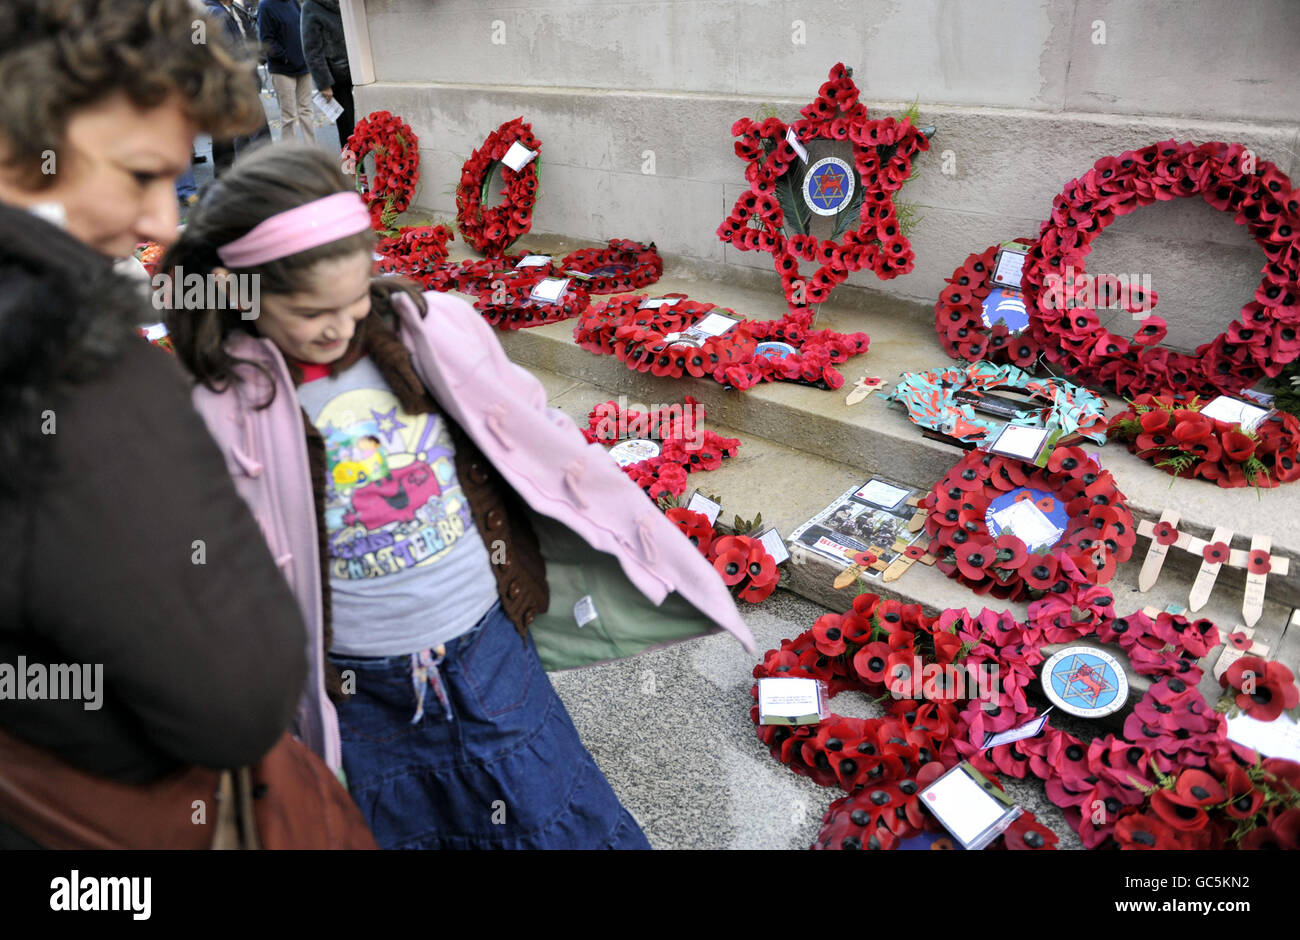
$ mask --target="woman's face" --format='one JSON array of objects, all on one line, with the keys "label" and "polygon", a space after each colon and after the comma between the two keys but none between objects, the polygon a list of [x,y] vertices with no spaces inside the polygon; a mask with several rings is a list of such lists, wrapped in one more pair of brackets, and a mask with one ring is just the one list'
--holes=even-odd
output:
[{"label": "woman's face", "polygon": [[370,284],[372,257],[368,251],[359,251],[348,255],[320,261],[307,272],[307,288],[292,294],[261,294],[256,328],[262,336],[271,339],[285,355],[302,362],[328,364],[344,356],[358,323],[370,312]]},{"label": "woman's face", "polygon": [[128,257],[139,242],[152,240],[167,246],[176,239],[179,211],[174,181],[189,168],[197,126],[184,110],[181,97],[174,95],[154,107],[140,110],[121,91],[100,102],[74,112],[67,123],[64,147],[48,154],[41,168],[52,177],[53,185],[41,190],[21,189],[6,174],[0,174],[0,200],[23,208],[54,201],[63,205],[69,234],[104,254],[115,258]]}]

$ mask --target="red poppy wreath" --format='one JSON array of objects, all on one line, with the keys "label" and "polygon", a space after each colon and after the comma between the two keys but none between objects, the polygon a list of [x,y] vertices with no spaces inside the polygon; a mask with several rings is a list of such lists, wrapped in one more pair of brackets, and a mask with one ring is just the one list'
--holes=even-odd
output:
[{"label": "red poppy wreath", "polygon": [[[1112,578],[1118,564],[1130,559],[1137,535],[1134,519],[1110,472],[1093,463],[1081,448],[1058,447],[1044,469],[980,451],[972,451],[962,458],[920,503],[928,511],[924,525],[934,541],[930,549],[940,569],[980,593],[1013,600],[1066,589],[1073,580],[1101,585]],[[1027,514],[1042,533],[1039,551],[1034,551],[1010,530]],[[1032,504],[1028,508],[1015,506],[1024,500]]]},{"label": "red poppy wreath", "polygon": [[772,594],[779,580],[777,563],[759,539],[750,536],[721,534],[705,515],[682,507],[667,509],[665,514],[690,540],[707,560],[712,564],[735,597],[752,604],[760,603]]},{"label": "red poppy wreath", "polygon": [[1249,433],[1240,426],[1212,418],[1199,411],[1204,403],[1195,397],[1139,395],[1131,402],[1128,410],[1112,419],[1107,430],[1111,438],[1127,442],[1130,451],[1171,475],[1203,478],[1225,488],[1246,486],[1271,487],[1300,478],[1300,423],[1295,416],[1281,411],[1271,416]]},{"label": "red poppy wreath", "polygon": [[[521,236],[531,229],[532,213],[538,194],[537,157],[533,157],[517,172],[501,162],[514,143],[536,153],[540,151],[541,143],[521,117],[504,123],[489,135],[481,147],[475,150],[463,166],[461,179],[456,192],[458,226],[467,243],[476,250],[490,257],[500,256]],[[491,209],[485,205],[486,192],[498,167],[504,183],[503,201]]]},{"label": "red poppy wreath", "polygon": [[[911,174],[914,155],[929,148],[928,138],[907,120],[869,119],[849,69],[839,63],[832,68],[816,99],[801,110],[802,119],[789,126],[774,117],[759,123],[744,117],[733,125],[736,155],[749,163],[744,174],[749,185],[717,232],[719,238],[743,251],[759,250],[771,253],[792,311],[823,303],[833,289],[855,271],[868,267],[884,280],[910,272],[915,255],[902,231],[892,199]],[[807,166],[786,135],[793,132],[802,145],[817,139],[852,142],[853,165],[831,156]],[[833,218],[831,238],[818,238],[808,232],[815,217]],[[800,274],[799,259],[821,265],[809,278]]]},{"label": "red poppy wreath", "polygon": [[646,245],[627,239],[610,239],[608,247],[580,249],[565,256],[558,267],[566,273],[578,272],[587,276],[584,285],[590,294],[614,294],[644,288],[658,281],[663,272],[663,262],[653,243]]},{"label": "red poppy wreath", "polygon": [[809,330],[810,315],[789,315],[774,321],[742,321],[722,335],[704,338],[698,346],[680,343],[681,335],[714,310],[724,310],[712,304],[694,302],[679,294],[668,294],[666,299],[677,302],[642,309],[643,295],[619,296],[592,306],[575,327],[574,336],[579,346],[598,354],[614,354],[633,370],[677,378],[687,375],[712,377],[716,382],[743,390],[765,381],[786,380],[833,389],[843,386],[844,378],[834,366],[866,350],[870,341],[865,333],[841,334],[831,330]]},{"label": "red poppy wreath", "polygon": [[516,274],[492,282],[487,289],[480,290],[473,306],[488,322],[502,330],[517,330],[565,320],[578,316],[588,308],[589,296],[585,287],[572,278],[558,299],[552,302],[534,296],[533,291],[548,275],[544,274]]},{"label": "red poppy wreath", "polygon": [[612,400],[595,405],[588,415],[588,426],[582,432],[589,442],[611,447],[628,440],[653,440],[661,442],[657,456],[624,465],[622,470],[655,501],[665,496],[678,497],[686,491],[688,474],[718,469],[724,459],[734,456],[740,448],[739,439],[728,439],[698,426],[705,416],[705,407],[687,395],[682,405],[672,405],[645,413],[638,412]]},{"label": "red poppy wreath", "polygon": [[403,227],[397,235],[380,239],[374,251],[383,257],[377,262],[377,269],[383,273],[399,274],[418,280],[426,289],[432,289],[424,282],[445,264],[447,256],[447,243],[455,238],[451,230],[439,225],[434,226]]},{"label": "red poppy wreath", "polygon": [[[409,208],[419,176],[419,159],[418,138],[407,124],[387,111],[379,111],[362,118],[356,125],[341,155],[344,172],[356,171],[356,187],[367,203],[374,229],[385,234],[393,233],[396,216]],[[374,156],[374,177],[370,180],[364,171],[364,160],[369,154]]]},{"label": "red poppy wreath", "polygon": [[[1021,282],[1033,339],[1040,344],[1046,357],[1080,380],[1105,384],[1122,394],[1154,393],[1237,394],[1266,375],[1274,377],[1300,354],[1300,193],[1275,165],[1259,160],[1243,145],[1215,142],[1198,145],[1170,140],[1099,160],[1081,179],[1072,180],[1054,201],[1052,213],[1026,259]],[[1102,328],[1096,312],[1097,294],[1110,295],[1114,286],[1089,277],[1084,266],[1094,240],[1116,218],[1158,201],[1198,195],[1245,226],[1265,254],[1262,282],[1227,331],[1188,355],[1156,346],[1165,336],[1165,320],[1149,315],[1131,340]],[[1151,309],[1157,300],[1134,288],[1120,291],[1120,305],[1134,314]]]},{"label": "red poppy wreath", "polygon": [[[1113,618],[1113,598],[1107,589],[1075,583],[1068,592],[1030,605],[1028,621],[1020,624],[1009,612],[945,610],[937,618],[924,615],[921,607],[862,593],[847,613],[822,615],[809,631],[765,654],[754,678],[805,677],[826,681],[830,696],[849,689],[892,698],[884,718],[858,719],[834,715],[819,723],[794,727],[758,725],[758,736],[777,760],[824,786],[839,786],[849,794],[830,804],[813,849],[887,849],[938,824],[921,809],[920,791],[954,764],[966,759],[996,784],[1000,773],[1021,779],[1031,774],[1045,781],[1047,794],[1089,849],[1113,843],[1121,848],[1297,847],[1300,814],[1300,764],[1265,759],[1226,740],[1226,722],[1196,691],[1201,672],[1195,661],[1220,643],[1214,623],[1171,615]],[[1156,680],[1125,721],[1122,735],[1107,734],[1088,743],[1048,726],[1040,736],[985,750],[987,736],[1023,726],[1039,714],[1026,696],[1045,657],[1042,647],[1087,636],[1122,647],[1136,672]],[[1057,837],[1030,817],[1003,834],[1006,849],[1053,848]],[[1298,698],[1290,672],[1283,667],[1264,674],[1268,693],[1284,705]]]},{"label": "red poppy wreath", "polygon": [[[950,357],[974,362],[983,360],[1001,364],[1009,363],[1028,370],[1036,361],[1041,351],[1041,346],[1031,338],[1025,330],[1013,331],[1006,322],[996,319],[990,324],[985,319],[985,303],[995,288],[989,281],[995,259],[1001,245],[994,245],[979,253],[971,254],[950,277],[935,306],[935,327],[944,348]],[[1031,239],[1015,239],[1027,247],[1033,243]],[[1006,300],[1014,305],[1020,300],[1012,297]]]}]

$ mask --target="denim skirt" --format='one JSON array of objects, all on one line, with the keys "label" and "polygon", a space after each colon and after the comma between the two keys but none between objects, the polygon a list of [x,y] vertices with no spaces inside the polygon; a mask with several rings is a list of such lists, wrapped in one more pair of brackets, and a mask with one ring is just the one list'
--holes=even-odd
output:
[{"label": "denim skirt", "polygon": [[346,680],[352,670],[352,692],[338,709],[344,769],[350,791],[382,849],[650,849],[648,842],[583,745],[572,722],[543,669],[531,637],[522,640],[497,603],[469,633],[448,642],[443,659],[435,663],[426,652],[422,667],[410,655],[376,658],[329,656]]}]

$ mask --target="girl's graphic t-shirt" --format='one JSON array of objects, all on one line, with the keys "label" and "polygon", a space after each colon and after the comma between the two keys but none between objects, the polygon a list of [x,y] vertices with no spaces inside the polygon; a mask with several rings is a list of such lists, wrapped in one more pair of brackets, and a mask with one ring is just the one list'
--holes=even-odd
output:
[{"label": "girl's graphic t-shirt", "polygon": [[326,520],[333,619],[333,654],[359,656],[398,656],[438,646],[472,629],[497,600],[497,586],[486,547],[475,525],[455,469],[453,444],[441,414],[408,415],[368,357],[338,375],[304,382],[298,389],[299,400],[326,442]]}]

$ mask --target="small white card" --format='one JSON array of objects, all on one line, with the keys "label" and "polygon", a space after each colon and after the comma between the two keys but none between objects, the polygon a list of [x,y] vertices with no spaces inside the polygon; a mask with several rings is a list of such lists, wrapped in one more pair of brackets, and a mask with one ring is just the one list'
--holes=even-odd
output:
[{"label": "small white card", "polygon": [[1027,499],[1018,501],[994,513],[992,517],[1002,531],[1007,531],[1024,542],[1031,551],[1043,547],[1054,545],[1064,531],[1055,525],[1033,501]]},{"label": "small white card", "polygon": [[312,96],[313,103],[325,116],[330,121],[334,123],[344,110],[343,106],[335,99],[327,99],[322,95],[320,91],[315,91]]},{"label": "small white card", "polygon": [[530,293],[530,298],[541,302],[556,303],[564,293],[571,280],[567,278],[545,278],[537,283]]},{"label": "small white card", "polygon": [[664,306],[672,306],[677,304],[681,298],[647,298],[639,304],[639,309],[655,309]]},{"label": "small white card", "polygon": [[593,601],[589,594],[579,599],[574,608],[574,615],[578,628],[586,627],[585,626],[598,618],[598,614]]},{"label": "small white card", "polygon": [[767,530],[759,536],[759,541],[773,558],[775,564],[780,565],[791,557],[780,533],[775,527]]},{"label": "small white card", "polygon": [[527,254],[514,266],[517,268],[536,267],[550,265],[553,256],[533,254]]},{"label": "small white card", "polygon": [[827,687],[824,681],[808,678],[761,678],[759,682],[759,694],[760,724],[779,724],[786,725],[811,724],[829,717],[827,701]]},{"label": "small white card", "polygon": [[1027,252],[1002,247],[998,255],[994,272],[991,280],[993,284],[1000,286],[1019,289],[1021,285],[1022,272]]},{"label": "small white card", "polygon": [[998,436],[987,448],[991,452],[1013,457],[1029,463],[1034,461],[1044,442],[1052,432],[1048,429],[1032,428],[1018,425],[1008,424],[1002,430]]},{"label": "small white card", "polygon": [[1268,415],[1270,410],[1220,394],[1200,409],[1200,413],[1217,420],[1240,425],[1244,431],[1253,431]]},{"label": "small white card", "polygon": [[878,507],[889,510],[894,509],[907,498],[909,491],[889,484],[881,480],[873,478],[855,493],[855,497]]},{"label": "small white card", "polygon": [[1227,737],[1233,741],[1255,750],[1264,756],[1277,757],[1300,762],[1300,725],[1285,713],[1281,713],[1273,722],[1263,722],[1244,714],[1227,719]]},{"label": "small white card", "polygon": [[156,341],[168,336],[168,331],[164,323],[160,322],[140,327],[144,334],[145,338],[151,341]]},{"label": "small white card", "polygon": [[740,321],[736,318],[717,313],[710,313],[689,329],[690,331],[708,336],[721,336],[730,330]]},{"label": "small white card", "polygon": [[970,849],[981,849],[1022,812],[1018,807],[1009,807],[994,796],[964,770],[964,765],[959,764],[921,792],[922,805],[937,818],[964,847]]},{"label": "small white card", "polygon": [[661,448],[657,442],[647,439],[629,439],[614,445],[608,452],[615,461],[619,467],[624,467],[650,459],[659,455]]},{"label": "small white card", "polygon": [[537,151],[530,150],[517,141],[512,143],[505,155],[501,158],[501,162],[515,172],[520,171],[537,156]]},{"label": "small white card", "polygon": [[690,498],[686,507],[688,510],[705,515],[711,525],[715,523],[721,511],[721,505],[697,491]]},{"label": "small white card", "polygon": [[809,155],[807,149],[799,140],[794,128],[792,127],[787,129],[786,139],[804,163],[809,163]]},{"label": "small white card", "polygon": [[1023,725],[995,734],[991,732],[987,734],[982,746],[985,750],[1002,745],[1034,737],[1040,734],[1047,721],[1048,713],[1044,712],[1041,716]]}]

